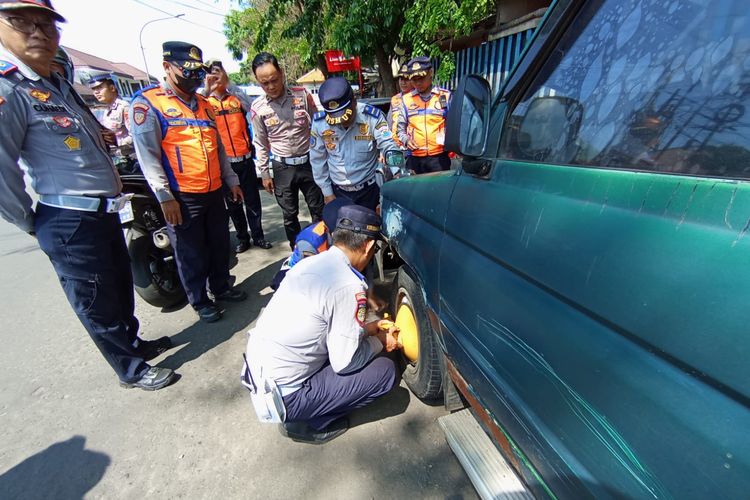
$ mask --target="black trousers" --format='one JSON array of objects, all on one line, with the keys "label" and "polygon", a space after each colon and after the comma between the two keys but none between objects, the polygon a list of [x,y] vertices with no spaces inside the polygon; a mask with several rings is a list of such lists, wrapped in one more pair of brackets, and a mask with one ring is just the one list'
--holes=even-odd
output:
[{"label": "black trousers", "polygon": [[[240,186],[244,196],[244,208],[242,202],[234,202],[227,187],[225,189],[229,214],[235,228],[238,241],[249,241],[252,236],[253,241],[257,242],[265,239],[261,221],[262,209],[255,166],[253,159],[249,158],[240,162],[231,163],[233,171],[239,176]],[[248,224],[250,229],[248,233]]]},{"label": "black trousers", "polygon": [[168,224],[168,231],[174,251],[180,277],[190,303],[196,310],[212,303],[208,296],[206,288],[207,284],[213,294],[218,295],[229,289],[229,266],[230,248],[227,210],[224,203],[223,189],[218,189],[208,193],[173,193],[181,206],[182,224],[175,226]]},{"label": "black trousers", "polygon": [[39,203],[36,210],[35,229],[40,247],[49,257],[71,306],[97,347],[122,382],[133,382],[139,380],[149,368],[140,352],[140,340],[137,336],[139,324],[134,315],[134,293],[130,261],[118,215],[56,208]]},{"label": "black trousers", "polygon": [[435,156],[426,156],[422,157],[412,156],[407,156],[406,165],[409,170],[413,170],[417,174],[428,173],[432,172],[445,171],[450,169],[451,162],[447,152],[445,152]]},{"label": "black trousers", "polygon": [[346,198],[352,201],[352,203],[368,208],[375,211],[377,206],[380,202],[380,189],[376,182],[357,191],[347,191],[334,184],[332,187],[334,194],[338,197]]},{"label": "black trousers", "polygon": [[286,236],[293,249],[295,240],[301,229],[298,217],[299,211],[299,192],[302,192],[308,207],[313,223],[322,220],[322,215],[324,200],[322,192],[315,182],[309,161],[302,165],[293,166],[274,161],[272,163],[274,177],[275,195],[278,203],[282,210]]}]

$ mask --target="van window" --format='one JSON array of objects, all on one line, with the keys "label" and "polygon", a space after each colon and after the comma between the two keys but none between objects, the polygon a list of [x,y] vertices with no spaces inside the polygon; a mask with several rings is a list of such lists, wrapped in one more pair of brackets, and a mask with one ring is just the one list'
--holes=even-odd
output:
[{"label": "van window", "polygon": [[506,121],[502,136],[501,157],[535,162],[669,172],[693,175],[750,178],[750,20],[747,2],[740,0],[603,0],[587,2],[560,41]]}]

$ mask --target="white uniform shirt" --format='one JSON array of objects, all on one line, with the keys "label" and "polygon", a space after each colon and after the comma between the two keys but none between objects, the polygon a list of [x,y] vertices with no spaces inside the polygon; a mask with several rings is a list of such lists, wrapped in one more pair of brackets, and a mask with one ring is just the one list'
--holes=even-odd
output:
[{"label": "white uniform shirt", "polygon": [[367,306],[366,295],[367,285],[362,275],[352,268],[347,257],[340,249],[334,247],[326,252],[304,259],[291,269],[249,335],[246,356],[254,379],[270,378],[275,381],[284,395],[294,392],[329,360],[335,373],[348,373],[361,368],[382,350],[382,343],[375,337],[367,337],[363,329]]}]

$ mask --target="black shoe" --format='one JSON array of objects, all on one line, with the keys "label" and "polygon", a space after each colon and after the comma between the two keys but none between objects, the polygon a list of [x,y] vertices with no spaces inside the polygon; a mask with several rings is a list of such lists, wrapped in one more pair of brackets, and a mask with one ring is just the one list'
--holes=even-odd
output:
[{"label": "black shoe", "polygon": [[159,356],[173,347],[170,337],[165,336],[156,340],[150,341],[140,340],[140,351],[145,361],[151,360]]},{"label": "black shoe", "polygon": [[149,391],[153,391],[161,389],[167,386],[176,379],[176,375],[172,369],[160,367],[150,367],[148,371],[136,382],[120,382],[120,385],[125,388],[138,388]]},{"label": "black shoe", "polygon": [[234,302],[240,302],[246,300],[248,296],[246,292],[239,290],[235,288],[231,288],[220,294],[215,295],[215,299],[219,301]]},{"label": "black shoe", "polygon": [[272,248],[272,244],[266,240],[264,239],[254,240],[254,246],[264,249],[268,249]]},{"label": "black shoe", "polygon": [[293,422],[280,424],[279,429],[282,435],[291,439],[296,442],[312,444],[323,444],[339,436],[348,430],[349,426],[349,422],[346,417],[342,417],[329,424],[324,430],[317,430],[311,427],[306,422]]},{"label": "black shoe", "polygon": [[198,315],[202,321],[209,323],[215,322],[221,319],[222,314],[219,308],[212,304],[203,307],[197,310]]},{"label": "black shoe", "polygon": [[242,253],[250,249],[251,245],[249,241],[244,240],[240,240],[239,244],[235,247],[235,253]]}]

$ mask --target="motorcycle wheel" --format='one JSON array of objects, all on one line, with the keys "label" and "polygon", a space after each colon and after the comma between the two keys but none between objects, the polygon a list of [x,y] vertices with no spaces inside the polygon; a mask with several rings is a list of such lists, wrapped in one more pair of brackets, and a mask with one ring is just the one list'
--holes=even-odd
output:
[{"label": "motorcycle wheel", "polygon": [[155,246],[150,235],[130,230],[127,240],[128,252],[130,256],[135,291],[145,301],[152,306],[166,308],[177,304],[185,300],[186,295],[178,274],[176,262],[172,260],[164,261],[170,254]]}]

